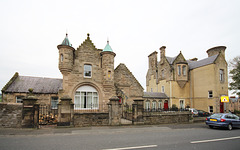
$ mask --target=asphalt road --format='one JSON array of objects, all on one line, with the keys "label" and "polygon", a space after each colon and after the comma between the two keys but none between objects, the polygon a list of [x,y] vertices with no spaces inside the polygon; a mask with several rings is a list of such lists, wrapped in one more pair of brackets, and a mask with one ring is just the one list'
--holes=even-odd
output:
[{"label": "asphalt road", "polygon": [[77,128],[50,128],[37,130],[35,129],[0,129],[0,150],[9,150],[13,149],[24,150],[41,150],[45,149],[50,150],[106,150],[140,149],[155,150],[159,149],[166,150],[201,150],[205,149],[218,150],[240,150],[240,129],[235,129],[231,131],[223,129],[209,129],[204,123],[195,123],[193,124],[181,124],[167,125],[145,126],[136,126],[114,127],[99,127]]}]

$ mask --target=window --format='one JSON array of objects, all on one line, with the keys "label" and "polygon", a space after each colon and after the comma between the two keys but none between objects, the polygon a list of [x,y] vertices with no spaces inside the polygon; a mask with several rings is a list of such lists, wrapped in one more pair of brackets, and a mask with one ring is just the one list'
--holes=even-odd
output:
[{"label": "window", "polygon": [[151,102],[147,101],[145,103],[145,108],[146,110],[150,110],[150,103]]},{"label": "window", "polygon": [[153,92],[153,89],[151,87],[151,92]]},{"label": "window", "polygon": [[213,113],[213,106],[209,106],[209,113]]},{"label": "window", "polygon": [[23,103],[23,100],[24,96],[17,96],[16,99],[16,103]]},{"label": "window", "polygon": [[180,100],[180,109],[184,109],[185,107],[184,100]]},{"label": "window", "polygon": [[164,72],[164,70],[161,71],[162,77],[163,79],[165,77]]},{"label": "window", "polygon": [[219,72],[220,74],[220,81],[223,82],[224,80],[224,70],[222,69],[221,68]]},{"label": "window", "polygon": [[187,75],[186,72],[186,66],[184,66],[186,65],[182,66],[182,73],[185,77]]},{"label": "window", "polygon": [[181,65],[178,65],[178,75],[181,75]]},{"label": "window", "polygon": [[212,91],[208,91],[208,98],[213,98],[213,92]]},{"label": "window", "polygon": [[63,62],[64,56],[63,58],[63,54],[61,54],[60,57],[60,61]]},{"label": "window", "polygon": [[91,78],[92,72],[92,66],[90,65],[84,65],[84,77],[86,77]]},{"label": "window", "polygon": [[112,77],[111,76],[111,71],[109,69],[108,74],[108,78]]},{"label": "window", "polygon": [[96,89],[90,86],[84,86],[80,87],[80,88],[76,90],[74,102],[76,111],[77,110],[94,109],[98,109],[98,93]]},{"label": "window", "polygon": [[161,109],[162,109],[162,100],[160,100],[158,104],[158,108]]},{"label": "window", "polygon": [[153,101],[152,104],[152,110],[156,110],[156,101]]},{"label": "window", "polygon": [[165,91],[165,89],[163,85],[162,87],[162,93],[166,92]]},{"label": "window", "polygon": [[58,101],[58,97],[51,97],[51,109],[57,109],[58,107],[57,108]]}]

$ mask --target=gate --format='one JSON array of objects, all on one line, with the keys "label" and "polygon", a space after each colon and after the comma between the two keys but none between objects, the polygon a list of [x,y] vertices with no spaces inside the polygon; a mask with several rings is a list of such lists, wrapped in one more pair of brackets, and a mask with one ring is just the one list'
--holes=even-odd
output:
[{"label": "gate", "polygon": [[39,125],[50,125],[57,124],[58,114],[58,109],[53,109],[49,106],[51,105],[45,105],[43,104],[39,106]]}]

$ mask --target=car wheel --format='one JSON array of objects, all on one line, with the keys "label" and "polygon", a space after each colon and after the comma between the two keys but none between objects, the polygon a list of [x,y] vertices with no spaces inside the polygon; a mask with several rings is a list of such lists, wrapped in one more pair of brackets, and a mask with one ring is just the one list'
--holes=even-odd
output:
[{"label": "car wheel", "polygon": [[232,130],[232,124],[228,124],[228,129],[231,130]]},{"label": "car wheel", "polygon": [[209,125],[209,128],[213,129],[213,126]]}]

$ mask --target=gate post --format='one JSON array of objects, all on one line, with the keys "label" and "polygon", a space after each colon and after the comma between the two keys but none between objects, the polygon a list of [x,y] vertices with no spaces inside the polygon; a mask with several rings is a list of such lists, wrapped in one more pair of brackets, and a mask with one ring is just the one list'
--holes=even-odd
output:
[{"label": "gate post", "polygon": [[109,99],[111,101],[108,103],[109,111],[109,125],[121,125],[121,117],[122,113],[121,104],[119,101],[119,98],[116,96],[113,97]]},{"label": "gate post", "polygon": [[60,98],[61,101],[59,102],[58,107],[58,121],[57,126],[72,126],[73,124],[74,107],[74,104],[72,102],[72,98],[71,98],[68,96],[64,96]]},{"label": "gate post", "polygon": [[36,104],[36,102],[38,99],[32,95],[32,91],[34,90],[29,90],[30,94],[25,98],[23,100],[23,110],[22,127],[25,128],[23,127],[28,128],[39,128],[39,104]]},{"label": "gate post", "polygon": [[133,108],[133,124],[144,124],[143,115],[143,101],[145,100],[134,100],[134,103],[132,104]]}]

